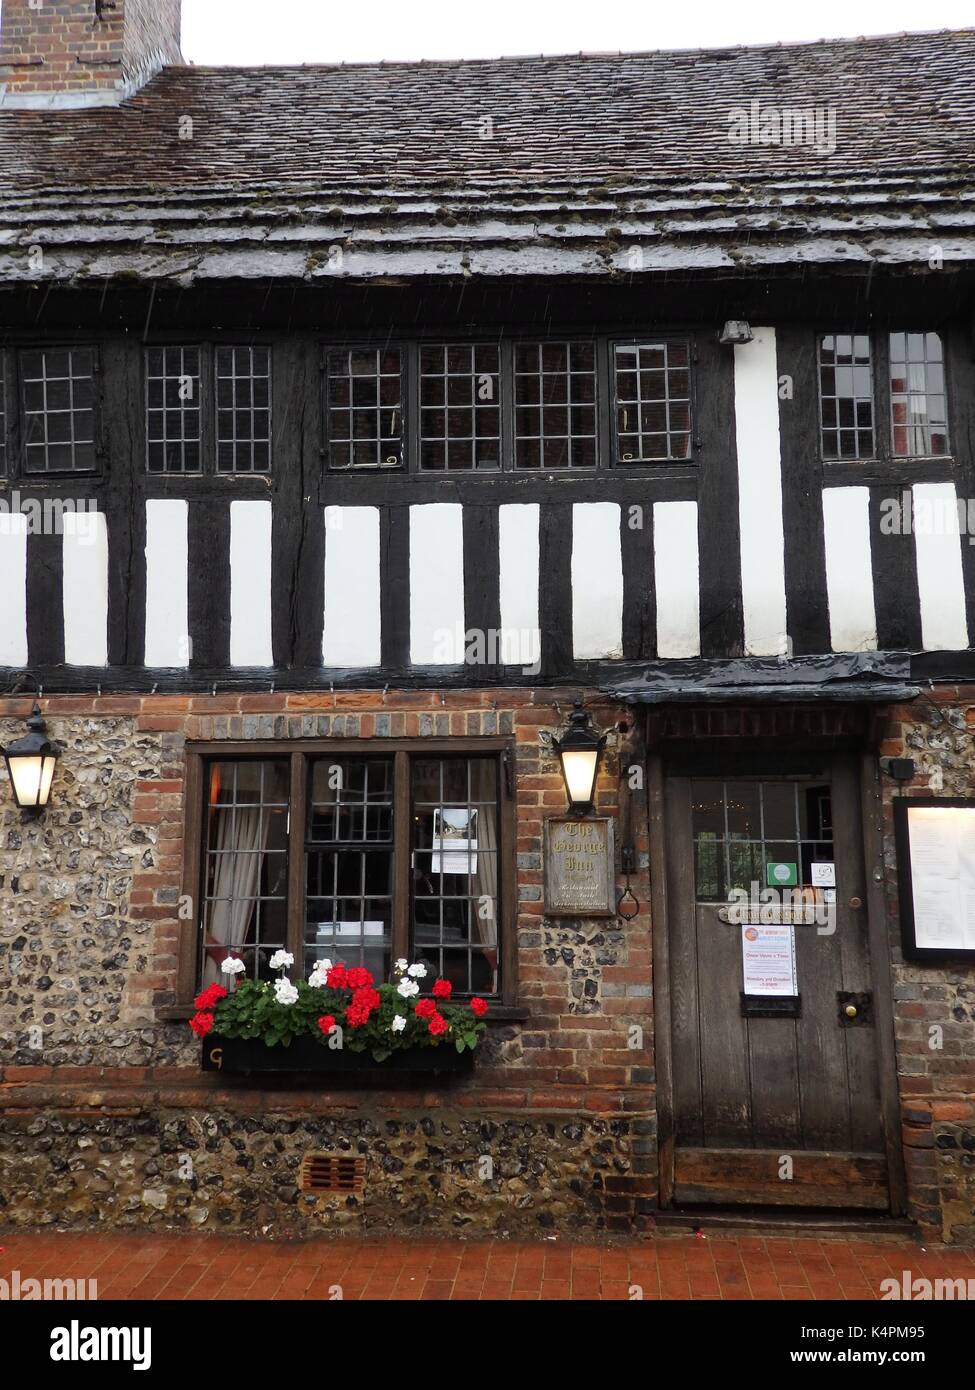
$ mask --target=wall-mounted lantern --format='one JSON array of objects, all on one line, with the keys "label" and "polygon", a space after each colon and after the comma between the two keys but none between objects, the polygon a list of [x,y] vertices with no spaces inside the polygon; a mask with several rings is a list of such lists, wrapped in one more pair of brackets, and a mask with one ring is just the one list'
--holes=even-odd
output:
[{"label": "wall-mounted lantern", "polygon": [[27,734],[2,750],[16,805],[22,809],[39,815],[48,804],[56,763],[61,750],[47,738],[47,726],[36,701],[27,722]]},{"label": "wall-mounted lantern", "polygon": [[561,738],[551,740],[559,758],[569,803],[569,815],[584,816],[592,812],[599,764],[607,735],[600,735],[593,729],[590,715],[584,709],[581,701],[577,701],[569,721],[569,727]]}]

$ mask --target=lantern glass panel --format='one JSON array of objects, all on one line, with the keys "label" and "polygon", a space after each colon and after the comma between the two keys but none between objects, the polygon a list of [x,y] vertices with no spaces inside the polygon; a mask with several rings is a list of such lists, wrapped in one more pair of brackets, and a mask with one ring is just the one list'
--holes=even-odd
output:
[{"label": "lantern glass panel", "polygon": [[561,755],[565,779],[571,803],[575,805],[585,805],[592,802],[598,756],[598,748],[582,750],[563,750]]}]

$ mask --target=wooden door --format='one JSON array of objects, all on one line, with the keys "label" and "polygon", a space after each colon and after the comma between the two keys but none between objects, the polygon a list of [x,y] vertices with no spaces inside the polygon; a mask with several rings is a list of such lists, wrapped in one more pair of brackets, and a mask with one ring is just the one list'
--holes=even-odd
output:
[{"label": "wooden door", "polygon": [[[817,1208],[889,1208],[889,1187],[881,1109],[876,1020],[874,1016],[856,764],[851,758],[836,755],[787,775],[749,775],[747,768],[667,776],[664,792],[667,846],[667,901],[673,1104],[673,1202],[679,1206],[706,1203]],[[769,865],[783,864],[809,899],[813,881],[831,877],[820,865],[834,865],[835,899],[831,921],[827,888],[817,890],[813,921],[793,925],[798,999],[769,1001],[744,998],[741,907],[729,913],[729,890],[744,889],[752,898],[768,887]]]}]

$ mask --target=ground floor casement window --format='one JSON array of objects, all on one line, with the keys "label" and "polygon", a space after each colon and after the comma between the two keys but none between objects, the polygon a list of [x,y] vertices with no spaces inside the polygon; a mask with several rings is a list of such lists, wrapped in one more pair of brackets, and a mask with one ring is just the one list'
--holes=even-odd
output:
[{"label": "ground floor casement window", "polygon": [[494,740],[491,747],[383,741],[376,749],[330,745],[193,746],[188,753],[184,891],[193,908],[181,942],[180,991],[184,999],[200,986],[222,979],[220,968],[229,953],[242,959],[251,978],[271,978],[270,957],[282,947],[295,955],[295,973],[305,977],[319,958],[366,966],[378,978],[388,978],[394,960],[404,956],[426,963],[432,975],[449,979],[456,994],[510,999],[513,985],[511,912],[513,809],[508,782],[509,748]]}]

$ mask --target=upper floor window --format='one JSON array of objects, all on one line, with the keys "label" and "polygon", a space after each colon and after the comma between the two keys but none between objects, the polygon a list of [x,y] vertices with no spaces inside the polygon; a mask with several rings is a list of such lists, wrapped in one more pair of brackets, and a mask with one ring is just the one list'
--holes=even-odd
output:
[{"label": "upper floor window", "polygon": [[162,474],[217,473],[269,473],[271,464],[271,355],[268,346],[217,345],[214,349],[199,344],[148,347],[145,357],[147,467],[150,472]]},{"label": "upper floor window", "polygon": [[157,473],[195,473],[201,470],[200,349],[195,347],[157,347],[146,351],[146,425],[148,470]]},{"label": "upper floor window", "polygon": [[443,345],[421,347],[419,387],[420,417],[420,468],[427,471],[496,470],[501,466],[500,351],[496,344],[471,346]]},{"label": "upper floor window", "polygon": [[947,403],[942,341],[939,333],[894,332],[889,338],[892,452],[897,457],[929,457],[948,455]]},{"label": "upper floor window", "polygon": [[216,378],[216,431],[217,471],[221,473],[241,472],[266,473],[270,470],[270,350],[264,346],[217,347],[215,354]]},{"label": "upper floor window", "polygon": [[818,361],[822,456],[826,461],[946,457],[949,451],[943,339],[939,333],[896,331],[874,339],[868,334],[826,334],[820,336]]},{"label": "upper floor window", "polygon": [[690,454],[690,393],[689,350],[687,342],[616,344],[614,351],[616,422],[620,462],[641,462],[687,458]]},{"label": "upper floor window", "polygon": [[397,468],[402,462],[403,413],[402,362],[399,348],[364,348],[330,352],[327,357],[326,409],[331,468]]},{"label": "upper floor window", "polygon": [[517,468],[593,468],[597,458],[596,369],[594,344],[582,342],[519,344],[515,347],[515,460]]},{"label": "upper floor window", "polygon": [[270,978],[270,955],[282,948],[292,951],[305,977],[320,958],[368,967],[378,979],[389,978],[393,961],[402,955],[426,963],[432,975],[448,978],[458,994],[502,995],[502,885],[512,867],[503,860],[502,819],[512,808],[503,798],[499,753],[463,747],[450,754],[400,748],[367,753],[306,748],[298,759],[267,751],[245,759],[201,754],[202,807],[190,810],[186,834],[200,846],[186,860],[200,863],[201,913],[192,976],[204,985],[221,980],[220,965],[229,953],[241,957],[251,978]]},{"label": "upper floor window", "polygon": [[29,349],[22,351],[19,358],[23,413],[22,421],[24,469],[29,473],[81,472],[96,469],[95,392],[96,353],[93,347]]},{"label": "upper floor window", "polygon": [[688,339],[620,343],[582,338],[545,341],[505,340],[481,343],[423,343],[327,349],[322,360],[325,371],[324,407],[329,465],[332,469],[402,469],[427,473],[592,470],[608,462],[621,466],[684,461],[692,457],[691,346]]},{"label": "upper floor window", "polygon": [[820,338],[819,361],[822,451],[824,459],[858,459],[873,458],[875,451],[874,428],[873,373],[870,342],[868,335],[844,334],[827,334]]}]

